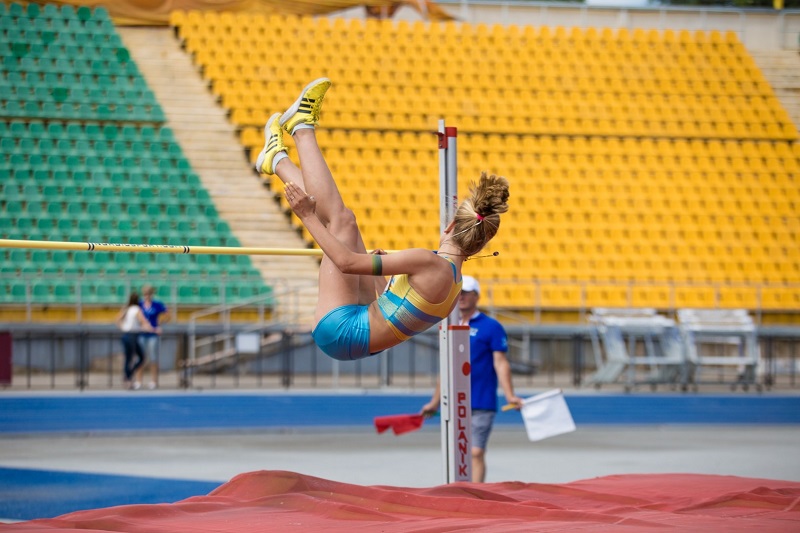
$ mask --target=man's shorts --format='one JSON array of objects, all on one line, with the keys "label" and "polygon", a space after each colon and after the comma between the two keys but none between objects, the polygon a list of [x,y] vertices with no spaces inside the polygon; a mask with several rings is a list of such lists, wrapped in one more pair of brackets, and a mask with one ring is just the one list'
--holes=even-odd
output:
[{"label": "man's shorts", "polygon": [[472,412],[471,424],[472,422],[472,441],[471,446],[475,448],[486,449],[496,413],[495,411],[474,409]]},{"label": "man's shorts", "polygon": [[154,362],[158,362],[159,336],[155,335],[140,334],[139,339],[139,343],[140,343],[147,360]]},{"label": "man's shorts", "polygon": [[329,312],[321,319],[312,332],[312,337],[321,350],[329,356],[340,361],[349,361],[356,360],[370,356],[369,347],[370,336],[369,325],[368,306],[356,305],[347,305],[336,308]]}]

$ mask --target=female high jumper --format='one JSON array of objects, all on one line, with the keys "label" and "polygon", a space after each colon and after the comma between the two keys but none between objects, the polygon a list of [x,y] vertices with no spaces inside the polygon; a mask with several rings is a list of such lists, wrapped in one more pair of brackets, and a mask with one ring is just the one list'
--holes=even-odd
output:
[{"label": "female high jumper", "polygon": [[[376,354],[432,327],[450,314],[457,302],[461,289],[461,270],[464,261],[482,250],[498,231],[501,214],[508,210],[509,184],[505,178],[482,173],[478,182],[470,186],[470,196],[460,204],[453,219],[442,233],[438,250],[410,249],[387,254],[380,249],[368,254],[353,212],[346,207],[317,143],[315,131],[324,97],[332,82],[328,78],[320,78],[308,84],[291,107],[285,112],[272,115],[265,126],[265,145],[258,157],[256,167],[259,172],[278,175],[284,184],[284,193],[291,207],[323,251],[319,275],[319,294],[312,337],[323,352],[337,360],[355,360]],[[284,130],[293,136],[300,159],[299,168],[288,158],[283,140]],[[392,276],[387,285],[385,275]]]}]

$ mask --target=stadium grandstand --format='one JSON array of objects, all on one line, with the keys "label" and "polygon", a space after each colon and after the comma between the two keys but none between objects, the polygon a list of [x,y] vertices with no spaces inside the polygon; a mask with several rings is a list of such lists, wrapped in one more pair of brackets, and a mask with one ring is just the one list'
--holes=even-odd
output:
[{"label": "stadium grandstand", "polygon": [[[3,210],[0,225],[5,239],[240,246],[227,223],[218,216],[214,203],[176,141],[161,108],[122,41],[105,8],[12,4],[4,6],[2,40],[3,55],[1,97],[2,161],[0,170]],[[2,250],[3,276],[0,299],[5,305],[73,306],[77,303],[118,307],[131,289],[131,280],[152,280],[162,294],[189,305],[211,305],[268,290],[247,256],[189,256],[158,254],[122,254],[13,249]],[[225,279],[225,292],[220,292],[220,279]]]},{"label": "stadium grandstand", "polygon": [[[0,100],[0,235],[3,239],[225,246],[315,246],[279,195],[276,181],[259,177],[251,167],[263,143],[263,121],[282,110],[306,81],[325,75],[333,79],[318,137],[345,199],[356,211],[368,248],[436,247],[438,240],[437,120],[458,128],[458,177],[461,192],[483,170],[507,176],[512,183],[510,209],[492,246],[500,255],[467,263],[465,273],[478,276],[485,288],[481,303],[515,324],[587,326],[592,308],[649,309],[674,317],[679,309],[745,310],[759,326],[800,327],[800,141],[797,106],[781,99],[751,50],[743,27],[634,26],[584,17],[581,25],[536,22],[536,3],[530,3],[531,17],[494,22],[458,20],[423,21],[416,16],[385,18],[189,10],[171,11],[167,28],[127,28],[116,24],[105,7],[12,3],[2,6]],[[241,255],[133,254],[1,249],[0,315],[5,323],[110,322],[130,290],[151,282],[184,321],[202,309],[270,297],[276,287],[313,282],[313,258],[301,264]],[[225,128],[235,146],[232,165],[208,166],[222,151],[212,134]],[[169,89],[178,80],[201,88],[203,101]],[[797,66],[796,43],[788,71]],[[504,7],[485,20],[501,19]],[[269,231],[258,230],[268,215]]]}]

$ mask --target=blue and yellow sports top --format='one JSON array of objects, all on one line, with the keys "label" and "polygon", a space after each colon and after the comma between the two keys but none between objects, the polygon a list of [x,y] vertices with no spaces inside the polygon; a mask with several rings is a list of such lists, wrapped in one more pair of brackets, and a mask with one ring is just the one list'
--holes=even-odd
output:
[{"label": "blue and yellow sports top", "polygon": [[445,300],[440,303],[434,304],[425,300],[413,289],[409,283],[407,274],[392,276],[386,289],[378,299],[378,305],[383,316],[399,341],[404,341],[415,335],[425,331],[445,318],[449,313],[453,303],[458,297],[461,291],[462,281],[454,281],[457,274],[456,267],[449,258],[443,258],[451,262],[453,270],[454,282]]}]

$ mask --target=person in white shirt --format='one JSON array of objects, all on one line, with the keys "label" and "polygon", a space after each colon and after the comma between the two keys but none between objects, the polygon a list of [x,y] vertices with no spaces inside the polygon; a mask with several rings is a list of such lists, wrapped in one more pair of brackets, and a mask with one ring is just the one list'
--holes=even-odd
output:
[{"label": "person in white shirt", "polygon": [[[127,306],[120,311],[116,321],[118,326],[123,333],[121,340],[125,357],[124,364],[125,388],[137,390],[142,386],[139,382],[133,382],[133,377],[137,370],[143,365],[145,360],[143,351],[138,340],[139,332],[144,331],[150,332],[154,330],[144,315],[139,304],[139,295],[134,292],[130,294]],[[134,364],[134,356],[136,356],[136,361]]]}]

